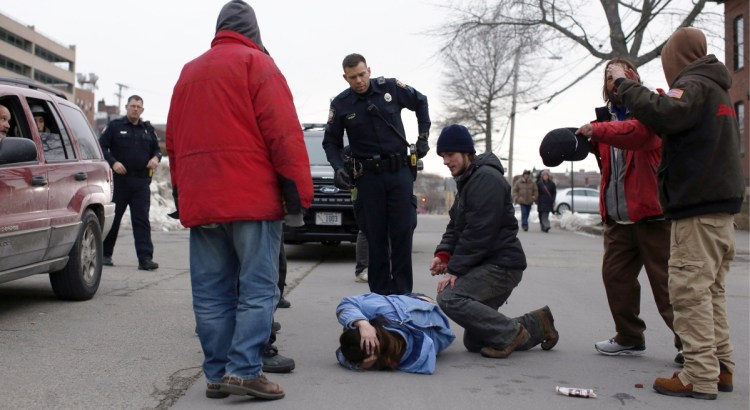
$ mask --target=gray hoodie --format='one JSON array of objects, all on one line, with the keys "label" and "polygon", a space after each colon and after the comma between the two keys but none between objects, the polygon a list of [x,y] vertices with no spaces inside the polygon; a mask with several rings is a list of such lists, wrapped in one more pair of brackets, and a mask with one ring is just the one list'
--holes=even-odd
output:
[{"label": "gray hoodie", "polygon": [[261,36],[256,16],[253,8],[242,0],[232,0],[224,5],[218,16],[216,27],[216,32],[224,30],[234,31],[247,37],[255,43],[267,54],[269,54],[262,43]]}]

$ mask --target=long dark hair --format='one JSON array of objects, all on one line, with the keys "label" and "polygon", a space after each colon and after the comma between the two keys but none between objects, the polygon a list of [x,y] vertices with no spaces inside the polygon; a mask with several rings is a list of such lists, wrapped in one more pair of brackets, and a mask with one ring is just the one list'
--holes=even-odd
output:
[{"label": "long dark hair", "polygon": [[[382,369],[397,370],[402,356],[406,352],[405,340],[396,332],[386,330],[382,325],[377,324],[373,324],[379,343],[379,349],[376,364],[376,369]],[[345,329],[340,338],[340,349],[346,360],[355,365],[359,365],[369,356],[361,349],[361,336],[358,329]]]}]

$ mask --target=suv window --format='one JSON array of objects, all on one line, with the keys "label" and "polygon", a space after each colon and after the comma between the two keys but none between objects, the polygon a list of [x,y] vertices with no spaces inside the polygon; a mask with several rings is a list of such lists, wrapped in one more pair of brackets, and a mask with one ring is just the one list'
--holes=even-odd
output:
[{"label": "suv window", "polygon": [[75,135],[76,135],[82,159],[101,159],[102,157],[96,138],[87,121],[83,114],[78,110],[61,103],[60,107]]},{"label": "suv window", "polygon": [[0,104],[5,105],[11,113],[10,130],[9,128],[8,136],[32,139],[32,134],[26,120],[26,115],[18,97],[14,95],[8,95],[0,97]]},{"label": "suv window", "polygon": [[[35,98],[27,97],[27,102],[32,111],[35,121],[34,126],[39,126],[36,121],[37,118],[41,113],[43,129],[37,129],[41,141],[44,154],[44,158],[46,162],[56,162],[75,159],[76,155],[68,134],[63,125],[59,115],[50,101]],[[43,112],[34,112],[40,110]]]}]

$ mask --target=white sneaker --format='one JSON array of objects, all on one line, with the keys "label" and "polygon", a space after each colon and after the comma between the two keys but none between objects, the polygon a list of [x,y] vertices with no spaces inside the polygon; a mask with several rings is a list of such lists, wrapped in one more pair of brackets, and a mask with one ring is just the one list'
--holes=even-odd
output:
[{"label": "white sneaker", "polygon": [[356,275],[355,281],[359,283],[367,283],[368,281],[368,274],[366,268],[365,270],[360,273],[361,274]]},{"label": "white sneaker", "polygon": [[625,355],[637,356],[646,353],[646,348],[645,343],[634,346],[623,346],[616,342],[614,338],[611,339],[595,343],[595,348],[599,353],[610,356]]}]

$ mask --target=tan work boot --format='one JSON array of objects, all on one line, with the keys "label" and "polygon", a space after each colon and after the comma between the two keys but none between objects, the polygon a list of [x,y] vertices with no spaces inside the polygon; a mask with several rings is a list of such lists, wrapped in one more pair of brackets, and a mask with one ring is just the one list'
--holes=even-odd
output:
[{"label": "tan work boot", "polygon": [[544,306],[544,307],[533,312],[539,319],[543,326],[544,341],[540,344],[543,350],[550,350],[556,345],[559,339],[559,334],[554,326],[554,319],[548,306]]},{"label": "tan work boot", "polygon": [[720,363],[720,369],[718,385],[718,390],[721,392],[733,392],[733,375],[729,371],[724,365]]},{"label": "tan work boot", "polygon": [[506,346],[502,349],[498,349],[491,347],[485,347],[480,350],[480,354],[485,357],[494,358],[507,358],[517,347],[523,343],[528,340],[529,336],[528,332],[523,325],[519,325],[519,330],[515,338]]},{"label": "tan work boot", "polygon": [[712,393],[695,392],[692,384],[684,385],[682,383],[678,376],[679,372],[674,372],[672,379],[662,378],[657,378],[654,383],[653,387],[656,392],[662,394],[677,397],[689,397],[706,400],[715,400],[718,394]]},{"label": "tan work boot", "polygon": [[269,381],[262,373],[259,377],[252,379],[248,379],[244,380],[234,376],[225,376],[222,381],[220,392],[238,395],[249,395],[257,398],[269,400],[274,400],[283,398],[285,394],[283,390],[279,384]]}]

